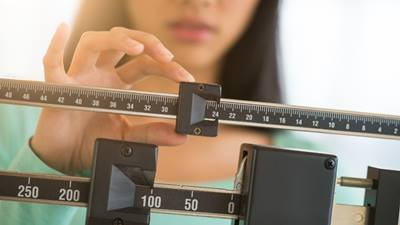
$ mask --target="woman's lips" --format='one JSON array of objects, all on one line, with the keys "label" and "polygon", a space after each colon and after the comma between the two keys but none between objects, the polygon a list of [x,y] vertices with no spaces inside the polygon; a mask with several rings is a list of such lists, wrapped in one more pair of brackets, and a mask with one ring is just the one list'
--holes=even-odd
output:
[{"label": "woman's lips", "polygon": [[206,24],[201,22],[185,21],[180,21],[169,24],[169,27],[174,37],[181,41],[187,42],[198,43],[204,42],[206,41],[211,37],[215,30],[214,28]]}]

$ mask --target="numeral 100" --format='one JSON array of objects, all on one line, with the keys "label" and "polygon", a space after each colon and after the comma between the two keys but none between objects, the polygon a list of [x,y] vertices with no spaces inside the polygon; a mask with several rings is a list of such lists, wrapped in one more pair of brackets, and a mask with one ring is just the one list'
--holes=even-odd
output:
[{"label": "numeral 100", "polygon": [[145,195],[140,198],[143,200],[143,207],[154,208],[160,208],[162,200],[160,196],[155,196],[151,195],[149,196]]}]

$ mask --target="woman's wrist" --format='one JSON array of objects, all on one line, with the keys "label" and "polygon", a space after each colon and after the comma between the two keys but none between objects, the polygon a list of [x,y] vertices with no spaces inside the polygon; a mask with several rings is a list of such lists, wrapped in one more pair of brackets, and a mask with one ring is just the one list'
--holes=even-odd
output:
[{"label": "woman's wrist", "polygon": [[34,154],[35,154],[40,160],[41,158],[38,153],[36,146],[34,143],[34,136],[31,136],[29,139],[28,143],[29,147]]}]

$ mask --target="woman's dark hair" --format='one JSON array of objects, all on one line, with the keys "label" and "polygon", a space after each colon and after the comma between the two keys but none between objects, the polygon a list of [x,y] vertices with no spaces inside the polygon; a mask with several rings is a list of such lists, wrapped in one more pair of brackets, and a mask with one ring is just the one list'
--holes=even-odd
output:
[{"label": "woman's dark hair", "polygon": [[[222,86],[223,97],[227,98],[273,102],[281,102],[281,96],[277,57],[277,31],[279,4],[279,0],[260,0],[259,4],[251,21],[246,30],[236,44],[229,50],[224,59],[219,82]],[[115,26],[128,26],[127,16],[123,13],[125,12],[123,1],[99,0],[84,0],[78,15],[66,55],[65,66],[69,66],[74,50],[82,33],[89,30],[108,30]]]},{"label": "woman's dark hair", "polygon": [[277,32],[279,0],[260,0],[258,7],[247,29],[239,40],[227,54],[225,60],[221,73],[221,82],[224,97],[237,99],[263,101],[270,102],[281,102],[281,95],[278,69],[277,52]]}]

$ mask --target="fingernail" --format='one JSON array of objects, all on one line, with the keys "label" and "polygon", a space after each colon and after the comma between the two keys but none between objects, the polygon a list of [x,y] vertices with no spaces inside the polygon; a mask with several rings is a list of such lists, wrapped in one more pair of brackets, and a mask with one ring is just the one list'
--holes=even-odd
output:
[{"label": "fingernail", "polygon": [[142,52],[144,49],[144,45],[142,44],[138,44],[134,47],[132,47],[132,50],[136,52]]},{"label": "fingernail", "polygon": [[159,44],[158,49],[159,49],[159,53],[163,56],[169,61],[171,61],[174,57],[174,55],[165,47],[161,44]]},{"label": "fingernail", "polygon": [[137,52],[143,51],[144,47],[144,45],[142,44],[140,44],[130,39],[127,39],[126,43],[128,48],[132,51],[136,53]]},{"label": "fingernail", "polygon": [[183,80],[191,82],[195,82],[195,79],[189,72],[182,68],[179,68],[179,71],[180,75],[183,79]]},{"label": "fingernail", "polygon": [[190,74],[189,73],[187,77],[189,82],[194,82],[197,80],[195,80],[194,76],[193,76]]},{"label": "fingernail", "polygon": [[64,22],[61,22],[57,27],[57,31],[59,31],[63,29],[67,29],[68,25]]},{"label": "fingernail", "polygon": [[68,24],[64,22],[63,22],[59,24],[56,30],[56,33],[59,34],[63,34],[65,36],[69,36],[70,32],[70,30]]}]

